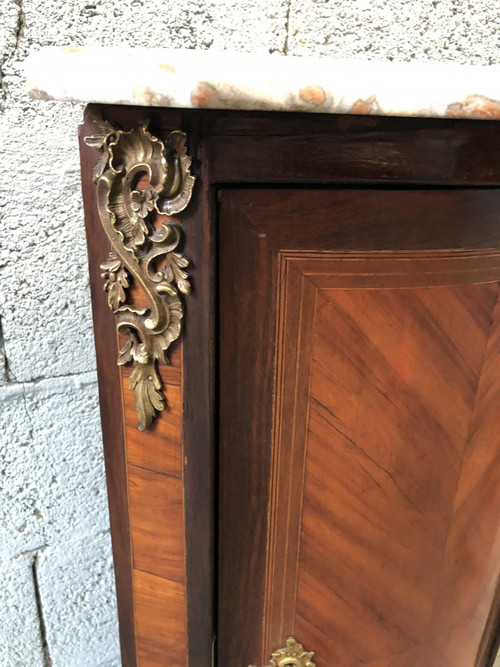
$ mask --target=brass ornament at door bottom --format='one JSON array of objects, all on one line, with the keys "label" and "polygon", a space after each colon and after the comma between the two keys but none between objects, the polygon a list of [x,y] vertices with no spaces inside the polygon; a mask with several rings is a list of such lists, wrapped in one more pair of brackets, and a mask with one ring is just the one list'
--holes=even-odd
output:
[{"label": "brass ornament at door bottom", "polygon": [[[286,647],[277,650],[272,653],[270,663],[265,667],[315,667],[315,663],[311,661],[314,656],[314,652],[307,652],[304,648],[295,638],[289,637],[286,642]],[[248,667],[256,667],[252,665]]]}]

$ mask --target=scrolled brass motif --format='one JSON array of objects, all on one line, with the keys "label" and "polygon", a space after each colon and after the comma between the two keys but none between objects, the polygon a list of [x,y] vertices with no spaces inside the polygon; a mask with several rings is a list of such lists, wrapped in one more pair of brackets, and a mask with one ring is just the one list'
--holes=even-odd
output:
[{"label": "scrolled brass motif", "polygon": [[[166,407],[156,363],[168,363],[167,350],[180,335],[183,310],[179,293],[189,294],[190,288],[186,271],[188,260],[177,251],[180,240],[180,229],[172,219],[155,226],[155,219],[160,215],[174,215],[185,209],[190,200],[195,179],[190,173],[191,158],[186,153],[186,135],[178,130],[170,133],[164,142],[152,135],[145,125],[128,131],[118,130],[106,122],[98,122],[99,133],[85,138],[86,145],[101,150],[102,154],[94,169],[99,214],[102,226],[111,243],[112,250],[101,266],[109,307],[116,315],[118,332],[127,338],[118,356],[118,365],[133,364],[129,385],[135,391],[135,405],[141,430],[149,427],[157,413]],[[132,281],[144,292],[149,301],[149,307],[139,308],[130,303],[127,291]]]},{"label": "scrolled brass motif", "polygon": [[266,667],[315,667],[315,663],[311,662],[315,652],[307,652],[304,648],[297,640],[292,637],[288,637],[285,647],[272,652],[270,664]]}]

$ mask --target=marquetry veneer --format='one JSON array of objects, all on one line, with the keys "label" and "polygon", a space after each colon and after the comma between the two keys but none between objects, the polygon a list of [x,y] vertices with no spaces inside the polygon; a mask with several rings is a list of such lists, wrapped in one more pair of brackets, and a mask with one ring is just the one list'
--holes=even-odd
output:
[{"label": "marquetry veneer", "polygon": [[[500,162],[500,132],[494,122],[154,109],[92,105],[81,129],[81,153],[101,403],[124,666],[264,667],[292,635],[303,647],[302,658],[276,654],[271,666],[318,667],[490,667],[499,640],[500,500]],[[100,224],[92,171],[100,152],[83,141],[103,119],[116,129],[129,130],[148,122],[149,133],[163,140],[174,130],[185,131],[195,184],[191,201],[175,218],[182,230],[181,253],[188,258],[192,294],[183,297],[183,334],[169,350],[170,365],[159,365],[167,406],[146,430],[139,431],[129,366],[116,367],[120,341],[98,268],[110,249]],[[132,279],[130,297],[135,305],[148,306]]]}]

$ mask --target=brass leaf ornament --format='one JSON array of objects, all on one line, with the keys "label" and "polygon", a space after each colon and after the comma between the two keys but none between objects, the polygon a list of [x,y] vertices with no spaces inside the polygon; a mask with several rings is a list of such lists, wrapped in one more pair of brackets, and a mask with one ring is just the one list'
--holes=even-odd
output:
[{"label": "brass leaf ornament", "polygon": [[[109,307],[116,314],[118,332],[127,339],[118,356],[118,365],[131,364],[130,387],[135,391],[135,405],[141,430],[149,427],[157,413],[165,408],[165,403],[157,363],[168,363],[167,350],[180,335],[183,312],[180,294],[189,294],[190,287],[186,270],[189,261],[177,251],[181,239],[179,226],[172,220],[155,225],[158,215],[175,215],[185,209],[190,200],[195,179],[190,172],[191,160],[186,151],[186,135],[179,131],[171,132],[163,142],[147,131],[147,124],[128,131],[116,129],[107,122],[97,122],[98,133],[85,138],[85,144],[102,152],[94,170],[98,208],[101,224],[113,248],[101,266]],[[149,303],[147,308],[138,308],[130,303],[128,289],[132,283],[144,293]]]},{"label": "brass leaf ornament", "polygon": [[315,663],[311,662],[315,652],[307,652],[304,648],[295,638],[289,637],[284,648],[279,649],[272,653],[270,664],[266,667],[315,667]]}]

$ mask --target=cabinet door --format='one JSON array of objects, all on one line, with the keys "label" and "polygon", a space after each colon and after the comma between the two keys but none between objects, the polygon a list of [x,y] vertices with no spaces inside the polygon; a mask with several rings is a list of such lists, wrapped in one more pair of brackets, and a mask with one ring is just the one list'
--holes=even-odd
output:
[{"label": "cabinet door", "polygon": [[[219,460],[219,580],[218,665],[226,667],[268,666],[272,653],[293,637],[314,655],[316,667],[468,667],[487,664],[494,644],[498,572],[500,568],[500,307],[498,303],[500,272],[500,192],[489,189],[282,189],[223,190],[219,218],[220,443]],[[292,660],[278,664],[303,665]]]}]

